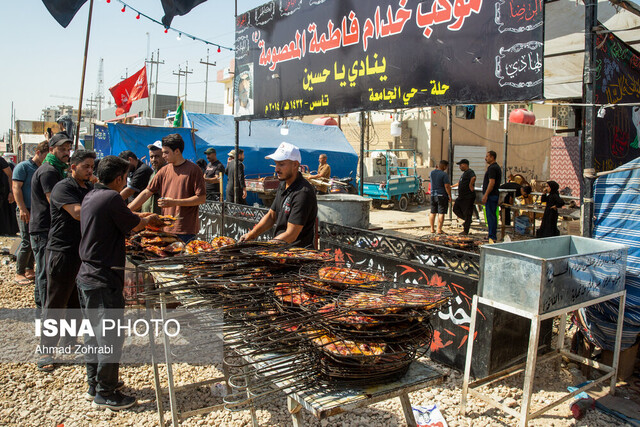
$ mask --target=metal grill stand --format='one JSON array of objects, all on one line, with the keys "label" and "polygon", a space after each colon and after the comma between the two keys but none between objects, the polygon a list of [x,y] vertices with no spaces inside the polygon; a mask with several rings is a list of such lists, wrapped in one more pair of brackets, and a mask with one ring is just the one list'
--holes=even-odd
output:
[{"label": "metal grill stand", "polygon": [[[156,393],[157,407],[159,417],[160,425],[164,427],[164,410],[162,400],[162,395],[169,395],[170,408],[173,426],[178,426],[180,421],[195,415],[204,414],[220,409],[224,409],[224,403],[219,404],[187,411],[179,411],[175,392],[188,390],[202,386],[222,381],[226,383],[228,376],[226,367],[223,363],[223,376],[193,383],[186,384],[176,387],[175,382],[172,363],[173,363],[170,338],[167,334],[163,334],[163,345],[167,374],[167,379],[168,385],[167,390],[162,390],[160,382],[158,362],[156,356],[155,342],[152,333],[149,333],[152,355],[154,377],[154,384]],[[162,322],[164,324],[167,318],[167,300],[171,293],[159,293],[159,303]],[[159,287],[162,281],[168,278],[167,274],[157,273],[151,273]],[[149,313],[149,302],[147,302],[147,313]]]},{"label": "metal grill stand", "polygon": [[[465,414],[468,393],[509,414],[519,420],[518,425],[526,426],[529,421],[581,392],[591,388],[610,379],[610,393],[614,394],[622,331],[626,293],[624,289],[627,248],[622,245],[574,236],[562,236],[549,238],[484,246],[481,251],[482,274],[477,295],[473,297],[461,403],[461,414]],[[526,362],[469,384],[478,304],[483,304],[530,320],[530,330]],[[564,343],[567,314],[576,310],[614,299],[619,298],[618,318],[613,363],[611,367],[564,350]],[[551,359],[561,356],[605,372],[602,377],[534,412],[529,413],[536,362]],[[523,396],[519,412],[476,390],[479,386],[488,385],[523,371],[524,375]],[[541,322],[561,315],[556,350],[537,358]]]},{"label": "metal grill stand", "polygon": [[[610,394],[614,395],[616,382],[626,295],[626,291],[622,291],[542,315],[533,314],[520,309],[485,298],[474,295],[465,366],[461,404],[461,415],[466,414],[467,393],[481,399],[493,407],[503,410],[517,419],[519,426],[526,426],[528,421],[541,415],[545,412],[578,394],[603,382],[610,378]],[[475,382],[469,383],[470,372],[473,349],[473,337],[476,325],[477,309],[479,303],[529,319],[531,323],[528,351],[526,362],[507,369]],[[564,350],[564,340],[567,314],[575,310],[620,297],[614,356],[612,366],[608,366]],[[533,413],[529,412],[535,373],[536,363],[559,357],[564,356],[572,360],[606,372],[602,377],[568,394]],[[489,395],[483,394],[475,389],[501,380],[517,374],[525,371],[524,379],[523,396],[519,412],[499,402]],[[557,349],[537,358],[540,324],[544,320],[552,318],[560,316]]]}]

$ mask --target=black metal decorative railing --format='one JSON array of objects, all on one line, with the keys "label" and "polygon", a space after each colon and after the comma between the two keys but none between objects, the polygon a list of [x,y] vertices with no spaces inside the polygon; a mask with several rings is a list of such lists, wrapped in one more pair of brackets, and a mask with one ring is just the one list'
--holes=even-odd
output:
[{"label": "black metal decorative railing", "polygon": [[[351,247],[357,247],[360,252],[370,253],[371,256],[385,256],[414,263],[438,270],[443,270],[475,279],[479,279],[480,259],[478,254],[454,249],[414,240],[392,236],[383,233],[323,222],[319,222],[318,231],[318,239],[321,248],[327,248],[329,243],[334,246]],[[229,203],[210,202],[200,207],[201,230],[200,234],[205,238],[210,240],[213,236],[224,235],[237,239],[248,231],[267,213],[268,209]],[[273,231],[268,231],[260,239],[268,239],[273,237]]]},{"label": "black metal decorative railing", "polygon": [[260,221],[264,215],[269,211],[265,208],[260,208],[251,206],[229,203],[224,203],[224,213],[225,217],[229,217],[234,218],[239,220],[243,220],[256,223]]},{"label": "black metal decorative railing", "polygon": [[438,269],[442,269],[475,279],[479,279],[480,263],[479,254],[444,247],[424,242],[391,236],[383,233],[359,229],[340,225],[321,222],[318,229],[320,245],[328,243],[335,245],[356,247],[361,251],[370,252],[372,256],[382,255]]},{"label": "black metal decorative railing", "polygon": [[[216,236],[223,235],[237,239],[244,234],[251,230],[254,225],[258,223],[268,210],[263,208],[258,208],[251,206],[228,203],[216,202],[208,202],[199,208],[201,228],[199,235],[206,240],[210,240]],[[261,236],[259,240],[267,240],[273,237],[273,231],[270,230]]]},{"label": "black metal decorative railing", "polygon": [[200,230],[199,235],[206,240],[209,241],[214,237],[222,235],[222,203],[218,202],[208,202],[199,206]]}]

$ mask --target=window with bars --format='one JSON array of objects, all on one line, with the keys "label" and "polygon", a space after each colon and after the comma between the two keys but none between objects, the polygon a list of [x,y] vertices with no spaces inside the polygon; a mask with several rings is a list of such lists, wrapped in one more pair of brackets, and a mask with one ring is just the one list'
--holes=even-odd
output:
[{"label": "window with bars", "polygon": [[569,106],[553,106],[552,112],[553,116],[557,121],[557,126],[566,128],[573,127],[575,122],[575,117],[573,109]]}]

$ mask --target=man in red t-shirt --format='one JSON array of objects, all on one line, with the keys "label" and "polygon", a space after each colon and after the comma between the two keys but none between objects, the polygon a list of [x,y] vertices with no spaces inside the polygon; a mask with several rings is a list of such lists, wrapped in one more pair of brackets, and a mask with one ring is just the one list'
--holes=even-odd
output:
[{"label": "man in red t-shirt", "polygon": [[199,232],[198,206],[206,202],[206,191],[204,178],[200,167],[183,157],[184,142],[180,134],[170,134],[162,139],[162,146],[163,158],[169,163],[157,172],[145,190],[141,192],[129,206],[132,211],[139,210],[144,202],[155,193],[159,193],[162,197],[158,200],[158,206],[162,208],[165,215],[171,215],[179,219],[173,225],[166,230],[175,233],[185,242],[191,240]]}]

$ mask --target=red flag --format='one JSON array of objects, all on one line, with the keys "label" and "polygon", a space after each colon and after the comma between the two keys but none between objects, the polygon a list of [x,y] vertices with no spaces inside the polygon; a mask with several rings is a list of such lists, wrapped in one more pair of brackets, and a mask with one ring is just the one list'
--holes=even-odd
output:
[{"label": "red flag", "polygon": [[148,91],[146,68],[146,66],[136,73],[124,80],[109,89],[115,101],[117,107],[116,112],[116,117],[129,111],[133,101],[145,98],[149,96]]}]

